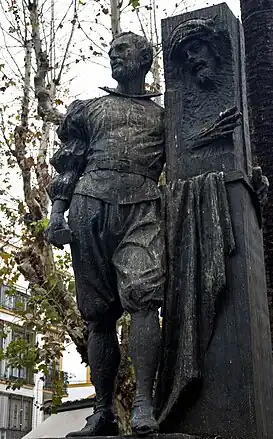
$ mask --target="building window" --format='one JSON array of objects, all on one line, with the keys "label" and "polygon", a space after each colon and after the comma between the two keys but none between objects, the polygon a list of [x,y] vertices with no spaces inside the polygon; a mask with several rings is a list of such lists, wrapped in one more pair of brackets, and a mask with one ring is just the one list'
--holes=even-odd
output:
[{"label": "building window", "polygon": [[16,287],[16,291],[4,285],[0,285],[0,306],[7,309],[25,311],[27,306],[27,302],[28,294],[27,295],[25,288],[24,290]]},{"label": "building window", "polygon": [[[4,321],[0,320],[0,349],[1,355],[4,351],[5,346],[4,343],[5,338],[4,333]],[[4,360],[0,360],[0,378],[5,376],[5,362]],[[1,409],[0,412],[1,414]]]},{"label": "building window", "polygon": [[[26,339],[30,344],[34,345],[35,341],[35,334],[24,330],[21,326],[12,325],[7,322],[0,321],[0,350],[2,346],[3,351],[8,346],[10,342],[15,341],[19,339]],[[7,361],[4,359],[0,361],[0,378],[3,378],[7,380],[14,380],[19,379],[23,380],[28,384],[33,384],[33,372],[25,367],[19,368],[15,367],[11,367],[7,365]],[[5,331],[6,336],[1,336]]]},{"label": "building window", "polygon": [[[27,379],[27,368],[23,368],[9,367],[8,369],[9,379]],[[14,342],[22,338],[24,339],[28,339],[28,334],[24,332],[21,328],[17,327],[13,327],[12,330],[12,341]]]},{"label": "building window", "polygon": [[[18,439],[24,435],[31,430],[32,426],[32,410],[33,402],[32,398],[10,394],[6,394],[0,393],[0,408],[1,412],[0,421],[0,439],[2,439],[2,435],[7,439],[13,437]],[[23,434],[19,434],[20,431]]]},{"label": "building window", "polygon": [[20,396],[9,395],[10,402],[9,407],[9,428],[22,431],[29,431],[31,428],[32,416],[32,399]]},{"label": "building window", "polygon": [[0,393],[0,429],[6,429],[8,428],[9,418],[9,395],[7,394]]},{"label": "building window", "polygon": [[20,430],[20,398],[13,397],[12,396],[10,400],[9,417],[9,428],[13,429]]}]

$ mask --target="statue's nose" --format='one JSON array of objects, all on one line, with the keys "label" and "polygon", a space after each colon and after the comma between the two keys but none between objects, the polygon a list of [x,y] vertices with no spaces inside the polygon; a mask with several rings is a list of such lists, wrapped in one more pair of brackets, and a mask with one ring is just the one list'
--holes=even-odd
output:
[{"label": "statue's nose", "polygon": [[112,50],[110,57],[111,60],[116,60],[118,57],[118,55],[116,51]]},{"label": "statue's nose", "polygon": [[193,62],[195,60],[195,56],[192,52],[188,51],[187,52],[187,59],[189,62]]}]

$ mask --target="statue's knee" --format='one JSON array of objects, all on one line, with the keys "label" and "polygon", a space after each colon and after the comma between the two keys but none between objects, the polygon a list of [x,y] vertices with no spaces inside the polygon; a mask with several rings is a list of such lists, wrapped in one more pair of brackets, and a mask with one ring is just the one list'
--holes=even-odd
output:
[{"label": "statue's knee", "polygon": [[115,319],[100,319],[89,322],[88,323],[88,328],[89,334],[93,332],[109,332],[116,331],[116,324],[117,320]]}]

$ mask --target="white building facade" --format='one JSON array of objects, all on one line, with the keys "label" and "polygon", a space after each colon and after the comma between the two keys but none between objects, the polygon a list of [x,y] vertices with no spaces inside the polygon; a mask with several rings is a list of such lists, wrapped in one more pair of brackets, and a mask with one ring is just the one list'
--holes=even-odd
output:
[{"label": "white building facade", "polygon": [[[9,367],[5,359],[0,359],[0,439],[19,439],[40,422],[42,413],[39,408],[43,402],[43,393],[41,387],[38,383],[37,377],[32,374],[25,368],[22,369]],[[19,338],[28,338],[31,342],[35,343],[36,339],[35,334],[31,332],[25,332],[21,326],[19,319],[13,312],[17,307],[19,302],[24,305],[26,302],[27,295],[24,289],[18,287],[18,294],[10,296],[6,287],[2,286],[0,288],[0,349],[4,351],[10,342]],[[13,390],[7,388],[7,380],[14,380],[18,378],[24,380],[26,384],[21,389]]]},{"label": "white building facade", "polygon": [[[32,374],[25,368],[20,369],[9,367],[6,360],[0,357],[0,439],[20,439],[33,429],[35,429],[47,417],[41,409],[45,404],[49,406],[52,399],[50,380],[41,373],[37,374]],[[64,377],[66,382],[64,389],[64,393],[63,402],[77,400],[94,397],[94,388],[90,379],[90,369],[81,363],[81,359],[73,343],[68,343],[63,351],[63,355],[60,359],[60,370]],[[25,305],[27,298],[27,293],[25,289],[19,287],[15,295],[8,294],[8,288],[4,286],[0,286],[0,352],[5,350],[9,343],[19,337],[26,338],[33,343],[40,342],[41,337],[30,331],[26,332],[21,326],[19,317],[14,312],[19,303]],[[19,378],[27,382],[20,389],[14,390],[7,388],[7,380],[14,380]]]}]

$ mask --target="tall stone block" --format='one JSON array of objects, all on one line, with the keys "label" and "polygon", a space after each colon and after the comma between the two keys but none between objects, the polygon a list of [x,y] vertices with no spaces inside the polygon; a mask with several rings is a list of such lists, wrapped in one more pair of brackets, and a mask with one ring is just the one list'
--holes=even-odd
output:
[{"label": "tall stone block", "polygon": [[[162,27],[165,78],[166,86],[165,99],[167,166],[167,181],[170,187],[180,181],[184,181],[202,174],[223,171],[235,242],[235,251],[226,261],[226,291],[217,299],[213,330],[202,361],[202,379],[199,384],[191,382],[185,393],[181,394],[168,416],[160,418],[164,432],[237,439],[273,439],[273,372],[270,333],[259,206],[251,182],[252,167],[245,84],[243,35],[239,20],[235,18],[225,3],[163,20]],[[172,353],[175,330],[175,318],[168,310],[165,315],[164,352],[161,367],[161,377],[166,387],[175,385],[169,373]],[[180,245],[180,259],[175,263],[183,262],[184,253],[182,237],[179,242],[179,223],[175,239],[171,242],[170,231],[168,248],[169,261],[174,260]],[[172,229],[174,218],[172,209],[167,204],[168,230]],[[234,122],[238,116],[234,107],[242,114],[242,125],[234,129]],[[172,295],[173,291],[168,290],[166,301]],[[181,28],[181,24],[187,20],[189,24]],[[171,287],[178,293],[177,283]],[[163,390],[161,412],[165,397]],[[185,209],[180,215],[188,215]],[[169,285],[172,274],[169,270]],[[166,334],[174,329],[173,335]],[[186,298],[188,292],[182,291]],[[183,51],[180,45],[183,39]]]},{"label": "tall stone block", "polygon": [[[240,22],[234,16],[225,3],[220,5],[169,18],[162,21],[162,27],[164,62],[166,90],[165,96],[166,118],[168,122],[166,126],[167,152],[167,168],[168,180],[182,179],[215,169],[226,172],[238,170],[242,170],[249,174],[251,170],[251,157],[245,84],[244,59],[244,46]],[[216,40],[212,43],[218,64],[215,76],[216,87],[208,88],[200,88],[189,73],[183,70],[184,60],[179,52],[176,57],[171,51],[175,43],[175,30],[182,22],[196,18],[209,19],[214,19],[213,29],[215,34],[210,37]],[[218,117],[221,112],[236,105],[243,115],[244,126],[233,134],[233,143],[228,139],[215,142],[209,146],[192,148],[192,139],[201,129],[210,125]]]}]

